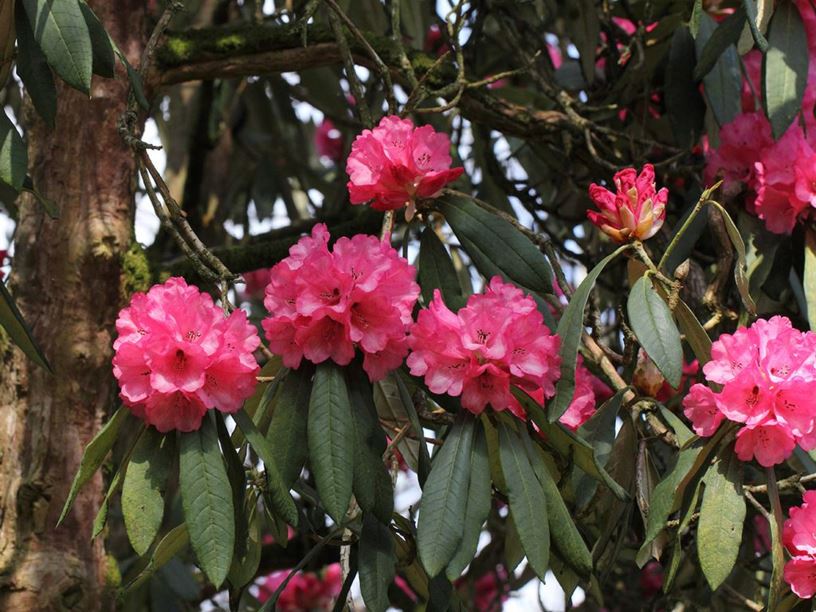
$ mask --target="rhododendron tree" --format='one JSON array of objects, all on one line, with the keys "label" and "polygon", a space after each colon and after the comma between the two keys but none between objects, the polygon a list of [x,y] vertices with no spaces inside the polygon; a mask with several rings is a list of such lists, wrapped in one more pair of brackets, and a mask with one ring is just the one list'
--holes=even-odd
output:
[{"label": "rhododendron tree", "polygon": [[387,610],[807,610],[816,592],[816,18],[812,0],[595,1],[282,0],[198,3],[79,0],[0,2],[0,363],[0,483],[0,610]]}]

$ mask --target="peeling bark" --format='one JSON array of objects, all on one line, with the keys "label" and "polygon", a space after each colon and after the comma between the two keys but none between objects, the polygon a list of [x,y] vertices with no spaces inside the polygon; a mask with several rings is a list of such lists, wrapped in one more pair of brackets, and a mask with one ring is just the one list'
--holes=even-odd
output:
[{"label": "peeling bark", "polygon": [[[80,494],[69,517],[60,528],[54,528],[85,446],[97,431],[116,400],[110,361],[115,317],[120,307],[121,258],[131,242],[135,191],[135,161],[119,136],[116,124],[126,107],[128,83],[123,71],[113,80],[94,79],[91,99],[59,83],[56,128],[52,132],[30,112],[27,118],[30,170],[37,188],[58,205],[62,218],[51,221],[31,196],[21,196],[12,286],[19,305],[55,371],[54,377],[28,362],[18,349],[6,345],[0,358],[0,574],[0,610],[100,610],[112,608],[112,592],[106,586],[108,564],[101,540],[91,541],[92,522],[102,499],[102,478],[98,474]],[[131,61],[137,65],[145,38],[143,27],[145,3],[140,0],[124,0],[114,3],[98,0],[88,2]]]}]

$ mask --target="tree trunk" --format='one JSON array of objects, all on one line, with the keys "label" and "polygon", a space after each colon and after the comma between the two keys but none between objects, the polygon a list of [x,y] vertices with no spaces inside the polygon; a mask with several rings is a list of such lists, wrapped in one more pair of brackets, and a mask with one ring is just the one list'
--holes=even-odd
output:
[{"label": "tree trunk", "polygon": [[[92,523],[104,490],[99,474],[81,492],[63,526],[54,528],[85,447],[115,403],[115,386],[111,371],[112,343],[115,317],[122,304],[120,288],[122,255],[130,246],[134,211],[135,159],[118,134],[117,123],[126,108],[128,81],[122,69],[114,80],[94,78],[91,99],[59,83],[56,130],[50,131],[28,111],[29,170],[38,189],[58,205],[62,218],[51,221],[31,196],[21,196],[12,283],[18,304],[56,373],[52,376],[28,361],[17,348],[1,344],[0,381],[0,609],[13,611],[71,609],[89,611],[112,608],[112,592],[106,588],[108,563],[101,540],[91,541]],[[137,65],[144,43],[144,0],[88,1],[133,65]]]}]

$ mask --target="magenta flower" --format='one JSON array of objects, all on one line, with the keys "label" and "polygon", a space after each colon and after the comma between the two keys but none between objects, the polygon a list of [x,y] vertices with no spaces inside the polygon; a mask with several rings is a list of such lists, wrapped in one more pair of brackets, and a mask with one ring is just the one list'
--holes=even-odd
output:
[{"label": "magenta flower", "polygon": [[786,317],[777,316],[767,320],[758,320],[749,328],[740,328],[733,335],[723,334],[712,346],[712,360],[702,368],[708,381],[722,386],[721,391],[715,392],[701,384],[694,384],[683,401],[685,412],[699,436],[711,436],[724,419],[741,424],[735,447],[736,455],[745,462],[754,458],[762,465],[768,467],[784,461],[798,444],[807,450],[816,447],[816,408],[812,401],[816,388],[816,333],[796,331]]},{"label": "magenta flower", "polygon": [[413,376],[423,376],[431,392],[460,396],[462,405],[475,414],[481,413],[489,403],[498,412],[518,405],[510,390],[512,384],[534,393],[540,388],[548,398],[554,393],[554,383],[560,374],[558,353],[559,339],[546,327],[533,299],[511,284],[504,283],[498,276],[492,278],[484,294],[471,296],[465,306],[456,315],[446,307],[438,290],[428,308],[421,311],[409,337],[411,352],[406,361]]},{"label": "magenta flower", "polygon": [[790,585],[793,592],[799,597],[804,599],[813,597],[816,592],[816,491],[806,491],[803,497],[803,504],[799,507],[791,507],[790,512],[790,518],[785,521],[783,531],[783,541],[792,558],[784,567],[784,580]]},{"label": "magenta flower", "polygon": [[380,380],[389,372],[400,365],[407,352],[406,333],[412,321],[411,312],[419,293],[419,286],[414,282],[416,270],[389,245],[372,236],[362,235],[339,239],[330,253],[328,247],[329,235],[325,224],[318,224],[313,229],[311,236],[304,237],[290,249],[290,255],[272,268],[264,303],[270,314],[262,323],[272,351],[282,356],[284,365],[291,368],[299,368],[302,358],[317,364],[330,359],[343,366],[351,363],[357,346],[364,355],[363,367],[372,381]]},{"label": "magenta flower", "polygon": [[446,184],[458,178],[463,173],[463,168],[451,168],[450,140],[446,134],[435,132],[429,124],[416,129],[411,121],[394,116],[385,116],[374,130],[365,130],[355,139],[347,162],[348,186],[351,204],[362,204],[370,201],[373,208],[382,211],[393,210],[408,206],[408,215],[412,216],[416,200],[436,197]]},{"label": "magenta flower", "polygon": [[648,239],[657,233],[665,220],[665,208],[668,198],[668,191],[665,187],[656,192],[654,168],[651,164],[645,164],[639,176],[634,168],[627,168],[616,173],[613,179],[616,190],[616,194],[594,183],[589,186],[589,196],[601,211],[587,211],[588,219],[618,243]]},{"label": "magenta flower", "polygon": [[207,410],[213,408],[229,413],[237,411],[254,390],[259,369],[253,353],[260,343],[257,333],[242,310],[236,310],[227,317],[213,302],[212,298],[179,278],[171,278],[163,284],[152,287],[147,294],[134,293],[129,306],[119,313],[116,325],[119,336],[114,343],[113,371],[120,385],[120,397],[135,415],[162,432],[174,430],[191,431],[198,429]]}]

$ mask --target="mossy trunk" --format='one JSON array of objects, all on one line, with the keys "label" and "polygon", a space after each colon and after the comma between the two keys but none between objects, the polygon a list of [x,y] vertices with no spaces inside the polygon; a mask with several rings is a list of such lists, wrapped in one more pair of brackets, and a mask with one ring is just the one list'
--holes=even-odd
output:
[{"label": "mossy trunk", "polygon": [[[21,196],[11,285],[19,305],[56,373],[52,376],[32,364],[15,348],[2,344],[0,382],[0,610],[100,610],[113,608],[112,590],[108,588],[110,570],[101,540],[91,541],[92,522],[103,495],[102,477],[97,475],[80,494],[69,517],[59,529],[55,525],[84,449],[116,402],[110,362],[115,318],[121,303],[122,261],[130,245],[134,210],[135,168],[133,153],[122,142],[116,126],[126,107],[128,83],[122,70],[113,81],[94,78],[91,99],[59,83],[56,127],[52,132],[29,111],[25,118],[29,144],[30,172],[38,189],[57,204],[62,216],[51,221],[31,196]],[[144,0],[88,1],[115,40],[136,66],[144,44]]]}]

